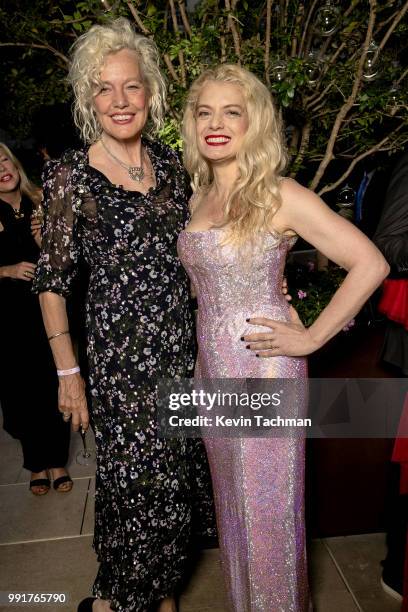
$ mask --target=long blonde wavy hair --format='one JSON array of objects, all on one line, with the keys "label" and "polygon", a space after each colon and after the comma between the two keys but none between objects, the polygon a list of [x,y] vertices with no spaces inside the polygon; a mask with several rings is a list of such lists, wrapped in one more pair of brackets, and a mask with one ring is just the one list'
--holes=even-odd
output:
[{"label": "long blonde wavy hair", "polygon": [[[192,179],[193,190],[198,196],[209,190],[214,178],[211,165],[200,153],[197,145],[196,124],[196,113],[200,93],[205,84],[210,81],[233,84],[239,86],[244,95],[249,124],[241,149],[237,154],[238,176],[234,187],[225,203],[223,227],[227,228],[224,242],[241,246],[255,240],[260,231],[264,233],[272,229],[272,219],[281,204],[279,181],[287,162],[286,149],[283,138],[281,121],[268,89],[255,75],[238,65],[222,64],[213,69],[207,70],[196,79],[189,90],[183,120],[182,133],[184,141],[184,164]],[[192,199],[192,209],[198,197]]]},{"label": "long blonde wavy hair", "polygon": [[5,143],[0,142],[0,150],[15,166],[18,170],[20,178],[19,186],[21,193],[29,198],[37,208],[40,204],[42,195],[41,189],[36,186],[27,176],[21,163]]},{"label": "long blonde wavy hair", "polygon": [[77,39],[71,49],[71,61],[68,79],[73,89],[75,98],[74,105],[74,120],[85,143],[92,144],[98,140],[102,132],[94,108],[93,99],[100,85],[100,73],[106,56],[124,49],[135,51],[143,81],[148,91],[150,118],[153,125],[152,133],[159,131],[163,123],[166,104],[166,84],[159,68],[160,55],[154,41],[135,32],[131,24],[127,19],[120,17],[104,25],[95,25]]}]

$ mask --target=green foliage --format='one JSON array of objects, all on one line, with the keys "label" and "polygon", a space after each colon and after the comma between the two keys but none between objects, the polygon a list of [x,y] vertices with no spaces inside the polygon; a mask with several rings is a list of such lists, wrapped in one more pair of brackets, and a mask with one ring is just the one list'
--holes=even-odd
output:
[{"label": "green foliage", "polygon": [[346,275],[346,271],[336,265],[330,265],[327,269],[317,270],[313,264],[307,265],[302,265],[295,263],[289,263],[285,271],[292,298],[292,303],[304,325],[308,327],[315,321],[325,307],[327,306],[333,295],[343,281]]},{"label": "green foliage", "polygon": [[[379,76],[370,80],[358,79],[357,71],[362,54],[370,15],[370,0],[352,0],[348,3],[337,3],[340,9],[337,29],[330,36],[322,36],[316,26],[316,12],[325,2],[292,0],[271,3],[271,17],[268,25],[267,0],[230,2],[235,8],[228,11],[226,0],[201,0],[193,12],[182,14],[185,3],[180,0],[110,0],[113,9],[108,11],[100,0],[35,0],[14,0],[14,12],[10,16],[9,1],[0,0],[0,47],[2,55],[1,90],[9,93],[0,103],[2,123],[16,137],[22,139],[30,135],[33,114],[39,106],[68,100],[70,95],[65,80],[69,50],[72,43],[94,23],[103,23],[113,17],[124,16],[135,22],[137,30],[154,38],[163,58],[162,67],[169,84],[169,115],[161,135],[171,145],[180,148],[179,126],[186,93],[191,82],[206,68],[223,61],[240,62],[268,84],[291,134],[289,145],[291,157],[289,173],[293,176],[307,168],[314,189],[325,184],[325,170],[319,176],[319,163],[339,160],[342,173],[354,159],[379,150],[393,152],[404,147],[408,139],[407,90],[403,67],[406,62],[408,25],[406,17],[398,20],[405,4],[394,0],[378,0],[373,36],[377,45],[384,41],[376,62]],[[336,118],[351,94],[357,79],[358,85],[355,97],[344,118],[336,128]],[[284,61],[286,67],[282,79],[278,80],[275,68],[278,61]],[[329,173],[340,181],[344,176],[332,167]],[[393,31],[385,41],[389,27]],[[268,27],[272,35],[267,41]]]},{"label": "green foliage", "polygon": [[163,127],[159,133],[159,138],[165,143],[169,145],[173,148],[178,151],[182,151],[182,142],[180,134],[179,125],[175,119],[167,117],[165,123]]}]

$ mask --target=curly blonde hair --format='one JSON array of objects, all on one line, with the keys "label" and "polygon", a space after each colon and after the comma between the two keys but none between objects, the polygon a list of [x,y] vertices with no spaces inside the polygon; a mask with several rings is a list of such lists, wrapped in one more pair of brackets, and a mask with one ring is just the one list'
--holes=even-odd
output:
[{"label": "curly blonde hair", "polygon": [[100,83],[100,73],[104,62],[107,55],[125,49],[135,51],[138,60],[142,78],[148,91],[149,98],[150,116],[153,126],[152,133],[159,131],[162,125],[166,104],[166,84],[159,68],[159,52],[154,42],[150,39],[136,33],[128,20],[122,17],[116,19],[105,25],[94,25],[84,34],[79,37],[71,48],[71,61],[68,79],[71,84],[75,95],[74,109],[74,120],[85,143],[95,143],[100,137],[102,130],[97,119],[93,104],[93,98]]},{"label": "curly blonde hair", "polygon": [[17,169],[19,173],[20,181],[19,186],[21,193],[29,198],[36,207],[40,205],[42,194],[41,189],[34,184],[27,176],[21,163],[5,143],[0,142],[0,150],[14,165]]},{"label": "curly blonde hair", "polygon": [[184,164],[192,179],[193,191],[198,194],[208,191],[213,181],[212,165],[199,153],[196,132],[196,112],[200,93],[204,85],[210,81],[233,84],[239,86],[244,96],[249,123],[242,146],[237,155],[238,175],[236,183],[225,204],[223,227],[227,228],[225,242],[241,246],[256,239],[257,234],[271,230],[273,217],[281,205],[279,180],[287,164],[287,156],[282,131],[281,121],[268,89],[255,75],[238,65],[222,64],[201,74],[192,85],[188,94],[183,120],[182,132],[184,143]]}]

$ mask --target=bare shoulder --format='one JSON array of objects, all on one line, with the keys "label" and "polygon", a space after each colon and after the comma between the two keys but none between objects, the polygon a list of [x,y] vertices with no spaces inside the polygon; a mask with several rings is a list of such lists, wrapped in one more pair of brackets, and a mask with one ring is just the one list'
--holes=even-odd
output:
[{"label": "bare shoulder", "polygon": [[281,206],[275,214],[273,221],[274,228],[280,232],[288,235],[292,235],[298,233],[297,225],[299,218],[303,216],[307,210],[313,208],[313,203],[319,205],[321,202],[320,198],[313,192],[299,183],[295,180],[291,178],[282,178],[280,184]]},{"label": "bare shoulder", "polygon": [[292,178],[283,178],[281,181],[281,189],[280,191],[282,199],[282,205],[285,207],[297,207],[305,204],[305,202],[318,202],[322,203],[322,200],[312,191],[306,187],[305,187]]}]

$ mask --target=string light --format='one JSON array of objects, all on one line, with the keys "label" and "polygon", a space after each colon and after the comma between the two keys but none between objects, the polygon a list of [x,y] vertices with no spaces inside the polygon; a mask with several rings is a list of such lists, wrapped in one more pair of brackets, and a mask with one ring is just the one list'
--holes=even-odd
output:
[{"label": "string light", "polygon": [[378,54],[378,48],[377,44],[372,40],[367,51],[363,69],[363,77],[365,81],[371,81],[375,79],[378,75],[379,71]]},{"label": "string light", "polygon": [[340,19],[340,12],[338,7],[334,6],[332,0],[326,0],[325,4],[317,10],[314,25],[315,32],[324,37],[329,36],[335,32],[339,25]]}]

